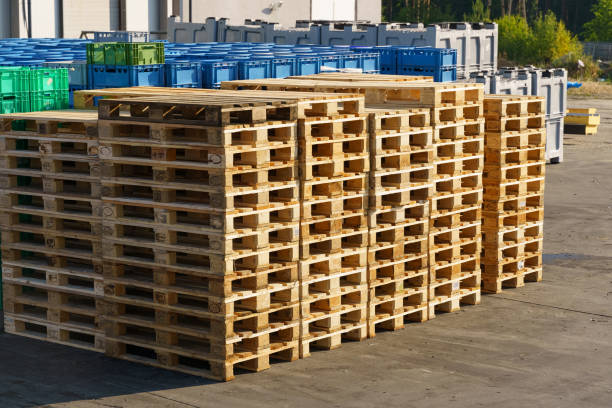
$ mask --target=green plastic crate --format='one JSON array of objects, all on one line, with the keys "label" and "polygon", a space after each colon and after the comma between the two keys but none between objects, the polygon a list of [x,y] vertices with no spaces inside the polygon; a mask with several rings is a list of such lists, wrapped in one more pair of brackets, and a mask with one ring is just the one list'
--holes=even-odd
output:
[{"label": "green plastic crate", "polygon": [[165,62],[164,51],[164,43],[91,43],[87,45],[87,60],[88,64],[105,65],[143,65],[162,64]]},{"label": "green plastic crate", "polygon": [[38,92],[42,91],[46,92],[55,91],[68,91],[69,87],[68,80],[68,70],[65,68],[44,68],[40,69],[34,69],[30,71],[30,92]]},{"label": "green plastic crate", "polygon": [[29,91],[29,75],[30,69],[27,67],[0,67],[0,95],[9,94],[15,94]]},{"label": "green plastic crate", "polygon": [[30,93],[30,109],[32,112],[36,111],[53,110],[68,109],[69,105],[69,92],[67,91],[53,91],[47,92],[43,91]]},{"label": "green plastic crate", "polygon": [[5,114],[19,112],[26,112],[30,111],[30,92],[21,92],[14,94],[0,94],[0,114]]}]

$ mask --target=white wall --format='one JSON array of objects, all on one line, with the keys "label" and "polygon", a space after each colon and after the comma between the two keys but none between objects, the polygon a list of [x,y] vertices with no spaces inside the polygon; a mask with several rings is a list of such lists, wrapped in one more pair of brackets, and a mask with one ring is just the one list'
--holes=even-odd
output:
[{"label": "white wall", "polygon": [[311,0],[311,20],[337,20],[352,21],[356,19],[356,0]]},{"label": "white wall", "polygon": [[[245,19],[260,19],[268,21],[278,22],[288,27],[294,26],[296,20],[305,19],[310,19],[310,0],[282,0],[283,4],[278,10],[271,12],[268,6],[272,3],[278,0],[222,0],[192,1],[193,22],[204,22],[207,17],[228,18],[230,24],[238,25],[243,24]],[[183,0],[183,14],[183,21],[188,21],[188,5],[189,1]]]},{"label": "white wall", "polygon": [[82,31],[110,31],[111,9],[109,0],[64,0],[63,19],[64,28],[63,32],[64,38],[78,38]]},{"label": "white wall", "polygon": [[[230,24],[237,25],[243,24],[245,19],[259,19],[271,22],[277,22],[286,27],[295,27],[295,20],[311,20],[311,0],[283,0],[283,5],[276,11],[270,13],[268,6],[278,0],[192,0],[193,22],[204,22],[207,17],[228,18]],[[381,22],[381,0],[315,0],[318,9],[333,9],[336,2],[336,13],[339,19],[344,19],[353,13],[355,2],[357,7],[357,20],[369,20],[373,22]],[[188,8],[189,0],[181,0],[182,12],[182,21],[189,22]],[[347,7],[352,10],[342,10]],[[326,7],[325,3],[329,3]]]}]

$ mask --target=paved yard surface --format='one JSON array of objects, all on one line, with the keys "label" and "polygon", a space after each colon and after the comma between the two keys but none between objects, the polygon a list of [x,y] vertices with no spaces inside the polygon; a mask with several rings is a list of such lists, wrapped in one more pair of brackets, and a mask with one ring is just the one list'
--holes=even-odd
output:
[{"label": "paved yard surface", "polygon": [[231,383],[217,383],[190,376],[111,359],[101,355],[5,334],[0,335],[0,408],[39,406],[68,407],[121,407],[140,408],[163,407],[403,407],[435,408],[444,407],[612,407],[612,100],[582,100],[569,102],[574,107],[597,107],[603,116],[598,136],[566,136],[565,163],[547,167],[544,281],[521,289],[483,297],[482,306],[465,307],[460,313],[443,315],[425,324],[415,324],[397,332],[379,334],[375,339],[347,344],[332,352],[318,352],[308,359],[276,365],[266,372],[240,375]]}]

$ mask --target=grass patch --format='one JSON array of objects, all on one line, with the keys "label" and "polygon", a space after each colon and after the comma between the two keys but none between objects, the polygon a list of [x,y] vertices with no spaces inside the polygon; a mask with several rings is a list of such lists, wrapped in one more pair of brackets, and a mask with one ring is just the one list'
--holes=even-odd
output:
[{"label": "grass patch", "polygon": [[568,90],[568,96],[572,97],[599,98],[612,98],[612,84],[607,82],[583,81],[582,83],[583,85],[579,88],[573,88]]}]

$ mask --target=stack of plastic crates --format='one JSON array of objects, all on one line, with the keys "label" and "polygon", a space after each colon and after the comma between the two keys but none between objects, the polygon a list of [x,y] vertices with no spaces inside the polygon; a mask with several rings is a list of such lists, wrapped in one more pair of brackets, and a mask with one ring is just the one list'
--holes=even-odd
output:
[{"label": "stack of plastic crates", "polygon": [[89,72],[89,88],[94,89],[113,87],[146,86],[165,86],[164,53],[164,43],[115,43],[93,43],[87,44],[87,60]]}]

